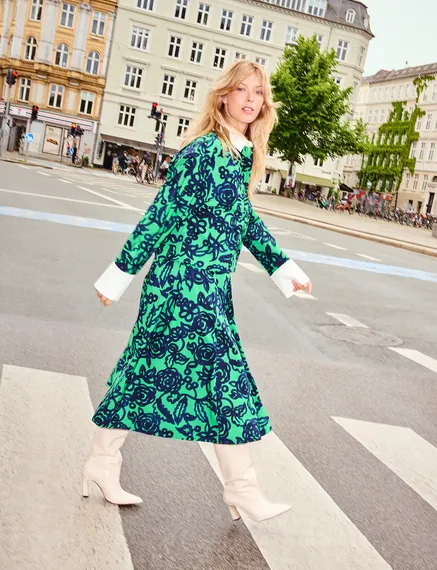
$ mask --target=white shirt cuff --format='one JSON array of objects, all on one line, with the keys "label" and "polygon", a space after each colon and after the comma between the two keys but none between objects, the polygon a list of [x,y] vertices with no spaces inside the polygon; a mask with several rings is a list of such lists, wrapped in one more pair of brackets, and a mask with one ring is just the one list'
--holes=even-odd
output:
[{"label": "white shirt cuff", "polygon": [[271,278],[287,299],[288,298],[295,294],[294,287],[292,282],[293,280],[302,285],[307,283],[311,280],[300,267],[292,260],[288,260],[278,269],[271,275]]},{"label": "white shirt cuff", "polygon": [[109,299],[113,301],[118,301],[129,286],[135,277],[135,275],[128,274],[119,269],[115,263],[112,263],[94,284],[96,290]]}]

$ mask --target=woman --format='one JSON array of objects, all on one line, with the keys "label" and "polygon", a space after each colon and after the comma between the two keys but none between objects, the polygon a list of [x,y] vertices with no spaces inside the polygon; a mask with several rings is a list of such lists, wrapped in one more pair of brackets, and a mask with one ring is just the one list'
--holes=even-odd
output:
[{"label": "woman", "polygon": [[231,291],[231,277],[244,244],[256,258],[288,298],[297,289],[312,290],[309,278],[282,251],[252,207],[249,196],[253,188],[263,175],[268,138],[275,119],[270,87],[262,66],[246,61],[239,61],[223,74],[209,94],[204,113],[186,137],[183,148],[171,162],[166,183],[127,241],[116,261],[104,272],[95,285],[99,299],[106,306],[118,300],[153,252],[154,261],[144,281],[138,317],[126,348],[108,381],[108,391],[92,418],[97,427],[90,456],[84,469],[84,496],[88,496],[88,481],[95,481],[99,485],[107,500],[119,504],[141,503],[141,499],[122,490],[119,481],[121,462],[120,448],[130,430],[163,437],[214,443],[225,481],[223,497],[235,521],[239,518],[239,508],[258,521],[273,517],[289,509],[289,505],[276,505],[269,502],[261,494],[247,444],[259,440],[271,430],[270,422],[247,364],[235,323]]}]

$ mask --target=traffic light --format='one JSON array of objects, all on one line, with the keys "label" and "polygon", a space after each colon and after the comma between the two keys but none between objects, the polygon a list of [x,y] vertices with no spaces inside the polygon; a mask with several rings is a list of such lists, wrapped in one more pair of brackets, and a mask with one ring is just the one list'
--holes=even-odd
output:
[{"label": "traffic light", "polygon": [[36,121],[38,118],[38,114],[39,108],[37,105],[33,105],[32,108],[31,117],[31,121]]},{"label": "traffic light", "polygon": [[76,131],[77,125],[76,123],[72,123],[71,126],[70,130],[70,134],[71,136],[75,136],[76,135]]},{"label": "traffic light", "polygon": [[15,84],[18,77],[18,75],[17,71],[9,69],[7,73],[6,82],[9,86],[13,86]]}]

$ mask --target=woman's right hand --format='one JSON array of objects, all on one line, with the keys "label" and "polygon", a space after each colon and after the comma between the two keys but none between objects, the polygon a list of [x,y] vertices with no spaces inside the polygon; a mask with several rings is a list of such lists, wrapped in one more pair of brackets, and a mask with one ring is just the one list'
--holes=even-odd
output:
[{"label": "woman's right hand", "polygon": [[112,303],[112,300],[109,299],[103,295],[98,291],[97,290],[97,295],[102,304],[106,307]]}]

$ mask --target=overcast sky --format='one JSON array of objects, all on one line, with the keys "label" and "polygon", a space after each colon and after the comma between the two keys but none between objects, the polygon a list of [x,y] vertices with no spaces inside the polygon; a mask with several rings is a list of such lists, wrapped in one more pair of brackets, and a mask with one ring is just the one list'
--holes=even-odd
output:
[{"label": "overcast sky", "polygon": [[362,0],[368,7],[370,18],[371,28],[375,38],[371,40],[365,70],[365,75],[371,75],[382,69],[403,69],[407,60],[409,66],[437,62],[437,42],[436,38],[437,18],[437,0]]}]

